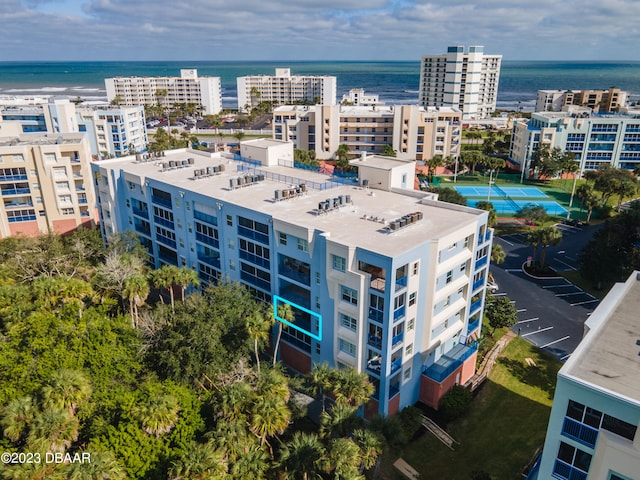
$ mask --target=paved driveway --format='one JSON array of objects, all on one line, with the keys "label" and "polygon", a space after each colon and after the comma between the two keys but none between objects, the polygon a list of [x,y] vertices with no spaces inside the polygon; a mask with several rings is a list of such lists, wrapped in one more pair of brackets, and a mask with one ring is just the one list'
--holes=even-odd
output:
[{"label": "paved driveway", "polygon": [[[496,237],[495,241],[503,246],[508,259],[502,264],[490,266],[493,276],[500,288],[496,295],[506,295],[513,301],[518,312],[518,323],[512,330],[535,345],[562,360],[568,358],[583,337],[583,324],[600,301],[562,277],[535,278],[526,274],[521,267],[533,252],[532,247],[526,244],[525,234],[515,234],[501,237]],[[578,269],[577,255],[593,234],[593,227],[573,227],[565,225],[557,225],[563,234],[563,240],[559,246],[547,248],[547,263],[557,271]]]}]

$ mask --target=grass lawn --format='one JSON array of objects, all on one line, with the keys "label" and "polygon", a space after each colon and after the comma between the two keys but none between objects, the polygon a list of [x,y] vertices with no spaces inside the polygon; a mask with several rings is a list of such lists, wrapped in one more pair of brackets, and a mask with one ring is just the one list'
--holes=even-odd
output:
[{"label": "grass lawn", "polygon": [[[521,470],[531,459],[537,448],[543,444],[555,386],[556,375],[561,363],[520,338],[516,338],[506,348],[487,381],[473,400],[471,411],[464,417],[448,424],[447,430],[458,443],[453,452],[427,432],[400,451],[385,452],[382,468],[383,478],[400,479],[405,478],[391,466],[398,457],[402,457],[426,479],[468,480],[473,471],[486,471],[496,479],[504,480],[520,478]],[[523,360],[527,357],[532,358],[537,366],[528,366]]]}]

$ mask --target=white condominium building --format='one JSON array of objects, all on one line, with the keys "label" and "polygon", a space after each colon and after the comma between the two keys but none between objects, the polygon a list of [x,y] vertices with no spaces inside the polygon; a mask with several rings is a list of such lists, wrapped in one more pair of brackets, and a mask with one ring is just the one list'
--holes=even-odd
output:
[{"label": "white condominium building", "polygon": [[248,110],[255,106],[262,101],[269,101],[279,105],[285,105],[301,102],[313,104],[336,105],[337,85],[336,76],[321,76],[291,75],[290,68],[276,68],[274,76],[260,75],[237,77],[238,110]]},{"label": "white condominium building", "polygon": [[292,141],[296,148],[315,151],[317,159],[327,159],[332,158],[341,144],[346,144],[349,148],[349,153],[358,155],[362,153],[381,154],[385,146],[391,145],[400,159],[427,160],[436,155],[459,157],[461,134],[461,112],[454,108],[426,108],[408,105],[392,106],[330,106],[326,105],[308,106],[289,106],[274,108],[272,127],[274,139]]},{"label": "white condominium building", "polygon": [[105,79],[105,85],[109,102],[117,99],[120,104],[132,106],[143,105],[155,105],[170,106],[182,103],[202,105],[203,109],[202,114],[218,114],[222,109],[222,98],[220,77],[199,77],[196,69],[180,69],[181,77],[118,77]]},{"label": "white condominium building", "polygon": [[426,106],[441,106],[459,108],[463,113],[463,118],[472,119],[489,117],[495,111],[502,55],[484,55],[482,46],[469,46],[466,54],[462,46],[453,46],[447,48],[447,53],[443,55],[430,55],[422,57],[419,96],[420,105]]},{"label": "white condominium building", "polygon": [[640,323],[637,318],[640,307],[640,272],[635,271],[625,283],[616,284],[585,323],[585,335],[579,346],[559,371],[552,409],[540,464],[527,478],[542,480],[558,479],[573,480],[601,479],[606,480],[638,480],[640,470],[640,436],[637,431],[640,420]]}]

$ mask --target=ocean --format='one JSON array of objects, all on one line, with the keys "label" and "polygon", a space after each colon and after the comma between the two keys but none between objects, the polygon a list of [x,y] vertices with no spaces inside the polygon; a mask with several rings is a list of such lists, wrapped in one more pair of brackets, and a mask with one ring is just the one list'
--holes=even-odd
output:
[{"label": "ocean", "polygon": [[[362,88],[368,93],[380,95],[380,99],[388,104],[416,104],[418,99],[420,62],[316,62],[293,61],[273,62],[227,62],[201,61],[173,62],[0,62],[0,95],[61,95],[90,100],[106,99],[104,78],[119,76],[179,76],[180,68],[196,68],[200,76],[220,76],[222,85],[223,106],[233,108],[237,106],[236,77],[257,74],[273,74],[276,67],[290,67],[292,74],[333,75],[337,77],[338,100],[351,88]],[[640,101],[640,62],[616,62],[502,61],[497,102],[497,109],[514,110],[520,107],[525,111],[532,111],[535,105],[536,92],[540,89],[603,89],[615,86],[629,92],[631,101]]]}]

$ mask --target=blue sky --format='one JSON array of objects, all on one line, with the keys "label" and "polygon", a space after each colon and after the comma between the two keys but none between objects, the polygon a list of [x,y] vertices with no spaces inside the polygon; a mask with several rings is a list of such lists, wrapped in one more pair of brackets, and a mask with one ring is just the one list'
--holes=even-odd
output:
[{"label": "blue sky", "polygon": [[30,60],[418,60],[423,54],[443,53],[448,45],[485,45],[485,53],[502,54],[505,60],[640,60],[640,0],[487,0],[472,3],[464,0],[102,0],[0,0],[0,61]]}]

